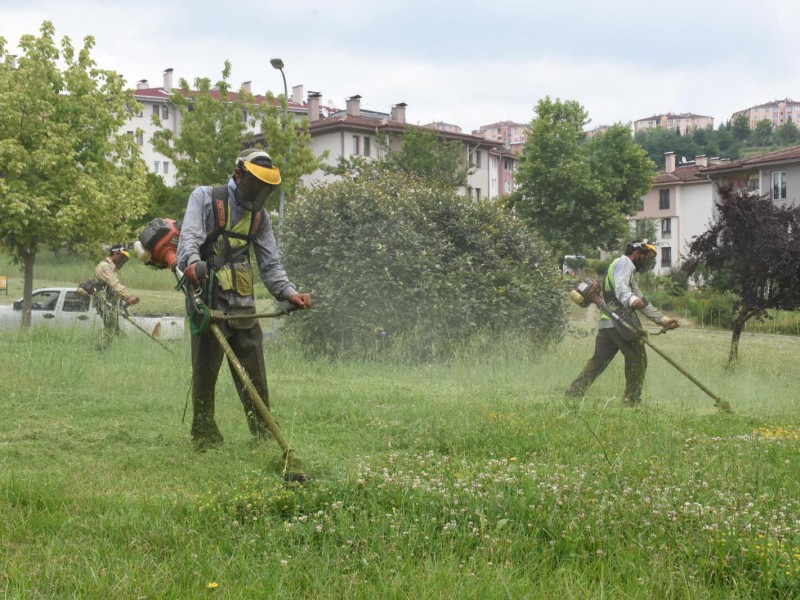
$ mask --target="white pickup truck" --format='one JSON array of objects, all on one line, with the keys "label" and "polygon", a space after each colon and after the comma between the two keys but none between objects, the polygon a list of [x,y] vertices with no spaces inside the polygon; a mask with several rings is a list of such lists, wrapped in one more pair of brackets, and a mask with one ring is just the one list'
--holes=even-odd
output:
[{"label": "white pickup truck", "polygon": [[[36,326],[62,327],[67,326],[102,327],[102,320],[94,306],[95,298],[79,294],[75,288],[59,287],[49,287],[34,290],[32,296],[31,325]],[[165,339],[178,339],[184,337],[184,317],[162,316],[155,317],[131,315],[130,319],[156,338]],[[22,318],[22,298],[9,305],[0,305],[0,330],[19,329]],[[138,331],[135,326],[121,316],[120,325],[124,331]]]}]

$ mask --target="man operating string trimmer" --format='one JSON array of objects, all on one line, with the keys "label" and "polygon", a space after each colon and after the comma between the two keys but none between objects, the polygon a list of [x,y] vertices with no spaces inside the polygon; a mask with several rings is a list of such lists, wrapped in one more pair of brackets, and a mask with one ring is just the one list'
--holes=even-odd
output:
[{"label": "man operating string trimmer", "polygon": [[[641,396],[647,365],[647,358],[644,340],[634,332],[614,325],[614,319],[606,312],[602,311],[593,355],[579,375],[566,390],[565,395],[572,398],[582,397],[594,381],[606,368],[619,350],[625,358],[625,368],[626,388],[622,403],[627,406],[635,406],[641,403]],[[609,267],[601,288],[603,300],[610,310],[619,315],[637,330],[642,330],[637,313],[639,311],[666,330],[678,328],[679,324],[676,319],[667,317],[646,301],[638,286],[638,273],[646,270],[655,258],[657,247],[644,241],[633,241],[628,243],[624,255],[614,260]]]},{"label": "man operating string trimmer", "polygon": [[[193,285],[203,289],[203,300],[209,308],[218,310],[233,318],[218,325],[233,352],[268,408],[267,378],[262,345],[262,331],[256,318],[246,318],[256,314],[253,290],[253,274],[250,264],[250,246],[254,248],[261,279],[272,295],[301,309],[312,306],[309,293],[299,293],[289,280],[280,261],[269,215],[264,208],[267,199],[281,182],[280,173],[266,152],[259,150],[246,150],[239,155],[231,178],[226,186],[214,188],[206,186],[198,187],[190,196],[181,229],[177,252],[178,266]],[[193,441],[201,448],[224,440],[214,419],[215,387],[224,351],[210,330],[205,330],[199,335],[192,335],[192,355],[193,367],[192,392],[194,413],[191,432]],[[231,371],[252,435],[266,437],[269,432],[232,363]]]}]

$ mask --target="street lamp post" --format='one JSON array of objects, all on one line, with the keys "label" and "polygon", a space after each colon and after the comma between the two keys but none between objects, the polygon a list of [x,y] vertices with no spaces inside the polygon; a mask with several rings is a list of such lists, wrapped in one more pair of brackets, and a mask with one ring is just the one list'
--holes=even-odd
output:
[{"label": "street lamp post", "polygon": [[[282,127],[286,127],[288,116],[288,90],[284,70],[284,64],[281,58],[271,58],[270,63],[273,68],[280,71],[283,80],[284,92],[284,102],[283,106],[284,114],[284,120]],[[285,204],[285,196],[283,183],[281,185],[279,204],[278,243],[279,249],[282,245],[283,239],[283,227]],[[287,146],[286,157],[287,162],[290,148],[290,147]]]}]

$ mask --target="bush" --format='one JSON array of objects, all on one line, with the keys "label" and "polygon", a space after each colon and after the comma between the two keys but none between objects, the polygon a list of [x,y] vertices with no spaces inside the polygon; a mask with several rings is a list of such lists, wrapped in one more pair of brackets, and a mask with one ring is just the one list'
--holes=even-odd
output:
[{"label": "bush", "polygon": [[559,291],[559,269],[545,247],[520,221],[500,206],[466,198],[442,186],[432,186],[408,174],[389,171],[377,165],[360,165],[359,175],[310,190],[297,200],[287,217],[285,263],[292,279],[313,293],[314,310],[288,322],[308,345],[334,355],[345,353],[363,355],[382,349],[402,347],[405,356],[423,360],[449,356],[471,336],[512,329],[532,335],[541,348],[561,337],[565,324],[564,294]]}]

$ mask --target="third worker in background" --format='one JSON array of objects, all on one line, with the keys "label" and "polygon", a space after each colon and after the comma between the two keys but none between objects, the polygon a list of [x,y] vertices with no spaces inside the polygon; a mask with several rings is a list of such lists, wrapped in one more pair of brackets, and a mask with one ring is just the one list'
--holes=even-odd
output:
[{"label": "third worker in background", "polygon": [[119,315],[125,305],[134,305],[139,301],[121,281],[118,272],[125,265],[129,258],[129,254],[121,244],[110,247],[109,255],[96,266],[95,276],[98,287],[95,294],[96,308],[103,321],[103,330],[100,341],[97,346],[97,350],[103,350],[109,347],[114,337],[120,334]]},{"label": "third worker in background", "polygon": [[[653,322],[667,329],[677,328],[679,324],[676,319],[667,317],[647,302],[639,287],[638,274],[648,269],[655,259],[657,252],[656,246],[645,241],[632,241],[627,244],[624,255],[614,260],[610,265],[601,285],[604,301],[614,313],[619,315],[638,330],[642,328],[636,311],[640,311]],[[647,366],[647,358],[642,338],[619,332],[609,316],[602,312],[595,342],[594,353],[578,376],[566,390],[565,395],[572,398],[582,397],[595,380],[606,368],[620,350],[624,356],[626,387],[622,403],[627,406],[636,406],[640,403]]]}]

